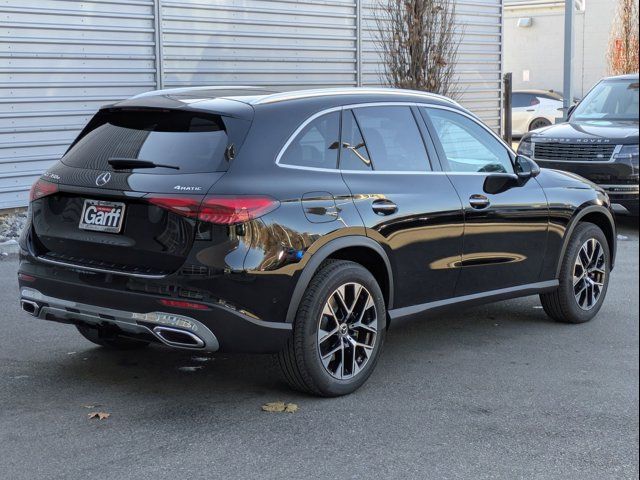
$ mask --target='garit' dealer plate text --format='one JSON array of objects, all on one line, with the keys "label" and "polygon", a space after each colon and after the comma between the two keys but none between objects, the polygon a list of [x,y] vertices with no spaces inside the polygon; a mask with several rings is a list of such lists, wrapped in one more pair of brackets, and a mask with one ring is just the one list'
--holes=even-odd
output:
[{"label": "'garit' dealer plate text", "polygon": [[111,202],[85,199],[79,226],[80,229],[113,233],[119,233],[122,227],[125,209],[125,204],[120,202]]}]

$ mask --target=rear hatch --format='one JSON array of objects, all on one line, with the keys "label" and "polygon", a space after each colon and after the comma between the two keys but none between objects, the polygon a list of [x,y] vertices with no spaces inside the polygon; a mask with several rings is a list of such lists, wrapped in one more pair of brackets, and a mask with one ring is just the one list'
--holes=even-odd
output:
[{"label": "rear hatch", "polygon": [[162,276],[176,271],[185,262],[194,242],[200,235],[197,211],[203,198],[226,172],[230,160],[241,144],[250,125],[250,118],[201,111],[127,107],[102,109],[91,121],[59,162],[33,186],[31,207],[33,223],[32,246],[39,257],[76,266],[148,276]]}]

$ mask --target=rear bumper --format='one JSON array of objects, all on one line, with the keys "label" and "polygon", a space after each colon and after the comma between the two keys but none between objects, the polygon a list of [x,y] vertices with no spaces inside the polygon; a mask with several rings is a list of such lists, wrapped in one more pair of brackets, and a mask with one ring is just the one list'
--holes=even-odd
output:
[{"label": "rear bumper", "polygon": [[211,351],[261,353],[274,353],[280,351],[291,334],[291,324],[259,320],[223,305],[207,304],[208,310],[187,310],[164,307],[158,301],[159,297],[152,295],[132,293],[35,277],[33,281],[19,280],[22,309],[36,318],[72,324],[85,324],[106,329],[117,334],[151,341],[175,348],[199,351]]}]

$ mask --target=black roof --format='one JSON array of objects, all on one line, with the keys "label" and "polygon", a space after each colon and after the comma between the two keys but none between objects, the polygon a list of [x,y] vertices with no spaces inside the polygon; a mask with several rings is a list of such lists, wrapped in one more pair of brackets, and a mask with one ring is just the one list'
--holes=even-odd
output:
[{"label": "black roof", "polygon": [[331,88],[308,90],[299,90],[283,92],[275,92],[259,87],[194,87],[160,90],[143,93],[117,103],[110,105],[104,108],[142,107],[173,108],[215,111],[225,105],[229,108],[231,103],[241,103],[254,108],[270,105],[282,105],[306,101],[320,107],[354,103],[394,101],[444,104],[461,108],[456,102],[446,97],[426,92],[389,88]]}]

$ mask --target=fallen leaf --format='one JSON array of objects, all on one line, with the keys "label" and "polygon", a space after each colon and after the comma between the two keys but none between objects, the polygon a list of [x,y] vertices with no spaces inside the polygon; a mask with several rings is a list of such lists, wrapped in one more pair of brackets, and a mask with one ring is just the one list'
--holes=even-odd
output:
[{"label": "fallen leaf", "polygon": [[262,410],[268,412],[281,412],[285,410],[286,406],[284,402],[271,402],[262,406]]},{"label": "fallen leaf", "polygon": [[89,414],[88,415],[89,419],[93,419],[96,418],[100,420],[108,419],[109,418],[111,414],[110,413],[100,412],[93,412]]},{"label": "fallen leaf", "polygon": [[270,412],[283,412],[292,413],[297,412],[298,408],[297,404],[292,403],[276,402],[271,402],[266,404],[261,407],[263,411]]}]

